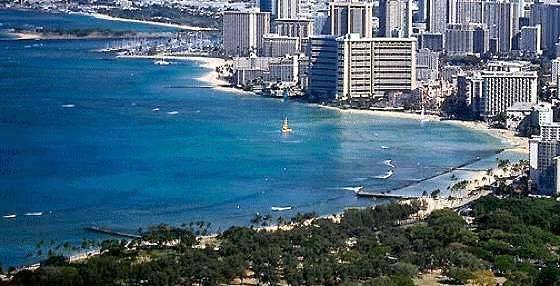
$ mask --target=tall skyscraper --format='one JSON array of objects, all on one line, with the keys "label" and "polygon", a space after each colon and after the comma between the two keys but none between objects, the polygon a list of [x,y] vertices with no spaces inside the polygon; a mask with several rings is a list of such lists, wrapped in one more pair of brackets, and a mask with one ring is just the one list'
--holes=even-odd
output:
[{"label": "tall skyscraper", "polygon": [[258,55],[262,54],[263,42],[263,36],[270,33],[270,12],[249,12],[225,11],[223,18],[223,44],[226,55],[233,56],[248,56],[252,54]]},{"label": "tall skyscraper", "polygon": [[273,10],[273,15],[274,19],[295,19],[299,18],[299,9],[300,5],[299,4],[299,0],[273,0],[274,7]]},{"label": "tall skyscraper", "polygon": [[479,56],[485,53],[489,50],[489,43],[488,30],[484,24],[449,24],[445,36],[445,50],[451,55],[475,55]]},{"label": "tall skyscraper", "polygon": [[498,53],[507,54],[512,50],[514,40],[519,30],[519,26],[518,3],[507,0],[498,0],[496,1],[485,1],[483,7],[483,22],[488,28],[490,36],[490,39],[496,41],[496,50]]},{"label": "tall skyscraper", "polygon": [[416,14],[415,12],[413,16],[415,18],[413,19],[415,23],[425,22],[427,18],[427,5],[428,0],[418,0],[416,1],[417,5],[417,9]]},{"label": "tall skyscraper", "polygon": [[551,50],[551,54],[554,47],[555,43],[557,43],[560,36],[560,3],[552,4],[547,4],[540,2],[536,2],[531,6],[530,17],[530,22],[533,26],[541,24],[541,45],[542,49],[547,50]]},{"label": "tall skyscraper", "polygon": [[338,39],[338,65],[337,88],[337,100],[344,104],[360,107],[367,107],[379,97],[383,96],[386,92],[409,91],[416,88],[416,40],[412,38],[362,38],[357,34],[349,34]]},{"label": "tall skyscraper", "polygon": [[309,57],[309,87],[308,92],[310,96],[320,101],[330,101],[335,99],[337,78],[337,55],[338,49],[336,37],[328,35],[322,35],[320,36],[314,36],[310,37],[309,51],[307,53]]},{"label": "tall skyscraper", "polygon": [[329,5],[329,14],[331,18],[331,35],[338,36],[343,36],[347,34],[354,33],[360,34],[361,37],[372,37],[373,33],[373,4],[369,2],[331,2]]},{"label": "tall skyscraper", "polygon": [[482,23],[483,4],[482,0],[458,0],[456,4],[456,10],[455,23],[462,24],[478,23]]},{"label": "tall skyscraper", "polygon": [[552,61],[552,65],[551,69],[552,79],[551,83],[558,88],[560,87],[560,57],[558,58],[557,58]]},{"label": "tall skyscraper", "polygon": [[540,24],[535,26],[526,26],[521,28],[519,40],[519,49],[524,55],[531,56],[536,56],[542,54],[541,45],[541,28]]},{"label": "tall skyscraper", "polygon": [[407,38],[411,36],[412,32],[412,0],[381,0],[379,9],[380,17],[380,34],[385,37],[402,37]]},{"label": "tall skyscraper", "polygon": [[447,24],[451,22],[450,20],[451,16],[450,9],[452,5],[449,5],[451,0],[428,0],[427,21],[427,28],[429,32],[435,33],[439,33],[444,34],[447,27]]}]

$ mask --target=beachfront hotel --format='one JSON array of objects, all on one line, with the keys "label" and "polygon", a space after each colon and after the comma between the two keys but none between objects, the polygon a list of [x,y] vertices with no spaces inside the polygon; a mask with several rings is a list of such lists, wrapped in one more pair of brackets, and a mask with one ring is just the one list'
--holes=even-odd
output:
[{"label": "beachfront hotel", "polygon": [[240,56],[261,55],[263,48],[263,36],[270,33],[270,12],[260,12],[250,11],[246,12],[232,11],[225,11],[223,18],[223,45],[225,54],[229,56]]},{"label": "beachfront hotel", "polygon": [[471,106],[471,110],[474,114],[487,121],[499,114],[505,112],[516,103],[537,104],[538,87],[537,72],[528,70],[531,66],[526,62],[505,62],[497,61],[488,63],[484,70],[479,70],[460,73],[457,78],[458,95],[464,98],[467,103]]},{"label": "beachfront hotel", "polygon": [[519,102],[528,103],[537,103],[537,91],[538,87],[537,80],[537,71],[483,71],[477,76],[482,80],[481,101],[481,117],[485,119],[491,118],[501,113],[506,111],[506,109]]},{"label": "beachfront hotel", "polygon": [[307,53],[309,57],[309,81],[308,94],[321,101],[330,101],[335,98],[337,82],[336,84],[337,70],[338,49],[336,37],[328,35],[310,36],[308,49]]},{"label": "beachfront hotel", "polygon": [[338,45],[337,101],[357,107],[366,107],[375,101],[375,99],[384,96],[386,92],[413,91],[416,87],[416,40],[412,38],[363,38],[356,34],[350,34],[337,39]]}]

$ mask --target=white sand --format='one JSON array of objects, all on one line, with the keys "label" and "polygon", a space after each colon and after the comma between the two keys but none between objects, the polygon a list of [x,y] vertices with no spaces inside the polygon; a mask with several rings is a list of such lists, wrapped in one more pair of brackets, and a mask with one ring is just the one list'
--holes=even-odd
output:
[{"label": "white sand", "polygon": [[182,60],[193,61],[197,62],[199,66],[209,70],[208,72],[201,76],[195,79],[201,82],[205,83],[211,86],[215,89],[221,91],[235,93],[241,95],[255,95],[254,92],[245,91],[237,88],[231,87],[229,83],[224,80],[218,78],[218,73],[216,72],[216,68],[225,64],[226,63],[225,59],[212,57],[194,56],[177,56],[167,55],[161,54],[163,55],[144,56],[140,56],[132,55],[116,56],[119,58],[132,58],[155,59],[178,60]]},{"label": "white sand", "polygon": [[350,114],[358,114],[382,116],[400,118],[414,119],[419,120],[438,121],[463,127],[486,133],[501,140],[510,145],[514,146],[512,149],[518,152],[528,153],[528,138],[516,136],[515,132],[509,130],[489,128],[485,123],[474,121],[448,120],[441,120],[440,117],[433,115],[425,115],[423,118],[420,114],[408,112],[390,111],[367,110],[345,109],[329,106],[325,106],[316,104],[315,106],[322,108],[339,111],[340,112]]},{"label": "white sand", "polygon": [[169,23],[142,20],[123,18],[115,17],[99,13],[77,13],[84,15],[93,17],[99,19],[114,21],[129,22],[136,23],[140,23],[159,26],[175,28],[183,30],[198,31],[217,31],[217,29],[192,26]]},{"label": "white sand", "polygon": [[34,40],[41,39],[41,35],[37,33],[25,32],[11,32],[7,34],[14,37],[18,40]]}]

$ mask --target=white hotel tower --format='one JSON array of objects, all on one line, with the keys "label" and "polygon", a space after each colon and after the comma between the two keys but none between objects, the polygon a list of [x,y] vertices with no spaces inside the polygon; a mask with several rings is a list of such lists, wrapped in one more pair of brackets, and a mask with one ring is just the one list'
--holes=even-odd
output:
[{"label": "white hotel tower", "polygon": [[362,38],[357,34],[349,34],[337,39],[338,45],[337,101],[355,106],[367,106],[376,98],[382,96],[387,92],[410,91],[416,88],[416,40],[412,38]]}]

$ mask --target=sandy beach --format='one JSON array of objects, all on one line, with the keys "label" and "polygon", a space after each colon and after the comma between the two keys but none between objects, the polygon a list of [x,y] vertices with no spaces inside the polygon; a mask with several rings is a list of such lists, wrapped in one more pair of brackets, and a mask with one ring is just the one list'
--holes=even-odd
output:
[{"label": "sandy beach", "polygon": [[41,35],[37,33],[23,32],[9,32],[11,33],[6,33],[17,40],[36,40],[41,39]]},{"label": "sandy beach", "polygon": [[255,95],[255,93],[247,91],[232,87],[230,85],[227,81],[218,78],[218,73],[216,70],[216,68],[225,64],[226,62],[225,60],[220,58],[204,57],[189,57],[189,61],[190,60],[198,62],[200,66],[204,68],[209,69],[209,72],[196,79],[202,82],[206,83],[212,86],[217,90],[236,93],[242,95]]},{"label": "sandy beach", "polygon": [[221,91],[235,93],[241,95],[255,95],[255,93],[247,91],[242,90],[237,88],[231,87],[229,83],[224,80],[218,78],[218,74],[215,68],[222,66],[227,62],[223,59],[214,57],[192,56],[159,55],[146,56],[126,55],[116,57],[121,58],[157,59],[173,60],[186,61],[192,61],[197,62],[198,65],[203,68],[208,69],[208,72],[195,79],[201,82],[207,84],[211,86],[215,89]]},{"label": "sandy beach", "polygon": [[448,120],[443,120],[439,117],[434,115],[424,115],[423,118],[420,114],[408,112],[390,111],[368,110],[345,109],[337,108],[339,107],[326,106],[314,104],[320,108],[335,110],[343,113],[352,114],[358,114],[382,116],[398,118],[402,118],[418,120],[435,121],[439,121],[447,124],[451,124],[462,127],[471,129],[488,134],[503,141],[505,143],[511,145],[513,150],[517,152],[528,153],[528,138],[516,136],[515,132],[509,130],[501,129],[489,128],[485,123],[476,121]]},{"label": "sandy beach", "polygon": [[155,25],[165,27],[175,28],[183,30],[196,31],[217,31],[217,29],[192,26],[179,24],[167,23],[152,21],[141,20],[124,18],[115,17],[99,13],[76,13],[79,14],[84,15],[104,20],[116,21],[127,22],[147,24],[151,25]]}]

